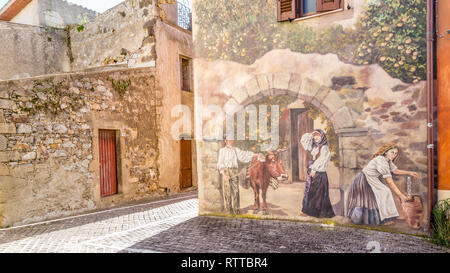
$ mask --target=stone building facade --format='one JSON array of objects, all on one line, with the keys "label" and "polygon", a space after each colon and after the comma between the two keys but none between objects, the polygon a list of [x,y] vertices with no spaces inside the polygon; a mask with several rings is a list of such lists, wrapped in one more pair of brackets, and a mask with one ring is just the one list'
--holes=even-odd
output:
[{"label": "stone building facade", "polygon": [[[191,33],[170,22],[164,15],[163,8],[151,1],[128,0],[113,8],[84,25],[83,31],[73,28],[65,34],[66,47],[55,48],[54,55],[64,52],[69,60],[70,69],[57,71],[53,74],[45,75],[46,71],[34,74],[31,78],[11,79],[7,76],[0,83],[0,168],[0,226],[4,227],[23,224],[116,206],[121,204],[173,194],[185,189],[186,185],[181,183],[181,168],[187,165],[191,167],[190,189],[197,187],[196,173],[195,143],[192,147],[190,163],[182,162],[180,156],[182,147],[180,138],[172,138],[171,127],[177,116],[172,117],[172,108],[179,104],[187,104],[193,114],[193,90],[182,90],[181,62],[183,58],[190,61],[193,56]],[[116,195],[102,196],[105,158],[111,158],[111,153],[105,157],[103,153],[101,131],[115,132]],[[193,132],[180,132],[180,136],[190,141]],[[14,23],[5,23],[9,27]]]},{"label": "stone building facade", "polygon": [[[260,218],[276,218],[311,221],[324,221],[301,213],[306,183],[307,153],[300,148],[301,135],[319,128],[326,132],[331,152],[331,158],[328,164],[329,197],[336,216],[329,220],[347,224],[348,200],[349,190],[355,177],[368,164],[379,147],[391,142],[399,147],[400,155],[396,164],[400,169],[417,172],[419,176],[408,187],[406,177],[394,175],[395,184],[402,192],[420,196],[425,212],[427,211],[427,150],[426,35],[424,31],[426,23],[426,1],[328,1],[337,4],[333,10],[316,11],[304,16],[295,12],[306,8],[306,1],[283,1],[282,8],[287,10],[286,5],[298,5],[289,10],[291,17],[280,20],[280,1],[199,1],[194,2],[194,36],[197,57],[195,81],[198,99],[203,107],[215,105],[214,115],[207,114],[197,105],[196,117],[203,133],[202,140],[198,145],[199,187],[200,214],[230,214],[225,209],[221,179],[217,165],[219,149],[223,147],[222,132],[228,134],[226,118],[236,118],[241,111],[253,106],[279,106],[280,113],[269,112],[267,120],[276,113],[279,118],[272,122],[272,128],[279,128],[279,142],[272,150],[283,149],[279,156],[289,178],[280,182],[278,187],[269,187],[267,191],[268,211],[256,210],[255,191],[245,183],[240,185],[240,214]],[[418,233],[427,232],[429,215],[424,215],[419,229],[414,229],[406,224],[406,216],[399,199],[394,194],[395,206],[400,215],[389,229]],[[244,150],[268,154],[262,147],[267,139],[260,135],[256,140],[249,139],[250,130],[244,138],[235,140],[235,145]],[[304,113],[309,126],[297,124],[298,113]],[[240,164],[241,184],[249,164]],[[263,126],[260,119],[257,135]]]}]

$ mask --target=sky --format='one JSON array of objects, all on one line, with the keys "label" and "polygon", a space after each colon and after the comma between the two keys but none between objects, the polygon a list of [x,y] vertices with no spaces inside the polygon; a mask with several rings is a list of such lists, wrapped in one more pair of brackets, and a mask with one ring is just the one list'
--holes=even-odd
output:
[{"label": "sky", "polygon": [[[124,1],[125,0],[65,0],[68,2],[80,5],[82,6],[98,12],[101,13],[111,8]],[[8,1],[9,0],[0,0],[0,7],[3,7]]]}]

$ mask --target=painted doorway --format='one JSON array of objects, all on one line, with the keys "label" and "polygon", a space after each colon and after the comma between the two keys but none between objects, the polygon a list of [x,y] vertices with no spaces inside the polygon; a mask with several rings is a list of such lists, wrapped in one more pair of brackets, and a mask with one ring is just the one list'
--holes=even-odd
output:
[{"label": "painted doorway", "polygon": [[99,130],[99,148],[100,170],[100,183],[101,197],[104,197],[114,195],[118,193],[117,165],[116,140],[116,130]]},{"label": "painted doorway", "polygon": [[292,168],[292,174],[293,182],[306,182],[307,178],[307,171],[308,163],[311,159],[310,153],[304,150],[300,142],[301,137],[306,133],[312,132],[314,127],[314,121],[309,117],[307,109],[291,109],[291,146]]},{"label": "painted doorway", "polygon": [[180,183],[181,189],[192,187],[192,140],[187,140],[183,139],[181,140],[180,141]]}]

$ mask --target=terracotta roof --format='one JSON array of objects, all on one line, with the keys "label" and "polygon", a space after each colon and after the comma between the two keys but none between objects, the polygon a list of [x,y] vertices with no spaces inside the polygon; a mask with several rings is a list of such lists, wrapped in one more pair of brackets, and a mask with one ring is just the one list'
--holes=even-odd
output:
[{"label": "terracotta roof", "polygon": [[9,21],[13,18],[29,4],[32,0],[11,0],[6,3],[4,7],[0,9],[0,20]]}]

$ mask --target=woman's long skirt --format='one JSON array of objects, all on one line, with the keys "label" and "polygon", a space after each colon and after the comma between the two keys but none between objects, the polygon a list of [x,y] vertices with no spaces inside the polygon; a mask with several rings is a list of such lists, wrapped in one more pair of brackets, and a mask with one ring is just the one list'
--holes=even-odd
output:
[{"label": "woman's long skirt", "polygon": [[381,221],[379,210],[374,192],[368,182],[365,174],[361,172],[355,176],[351,186],[348,194],[347,207],[347,216],[353,224],[360,225],[369,225],[374,226],[379,225],[396,218],[391,218]]},{"label": "woman's long skirt", "polygon": [[308,175],[308,180],[306,185],[304,197],[302,204],[303,205],[302,212],[305,214],[318,218],[331,218],[335,216],[331,203],[329,196],[329,184],[327,174],[326,172],[317,172],[313,178]]}]

